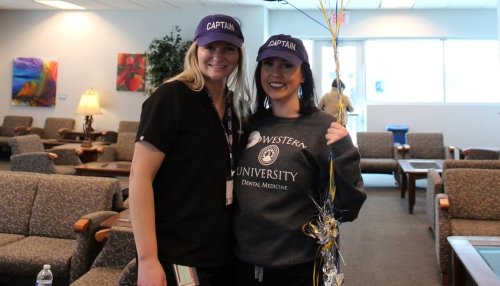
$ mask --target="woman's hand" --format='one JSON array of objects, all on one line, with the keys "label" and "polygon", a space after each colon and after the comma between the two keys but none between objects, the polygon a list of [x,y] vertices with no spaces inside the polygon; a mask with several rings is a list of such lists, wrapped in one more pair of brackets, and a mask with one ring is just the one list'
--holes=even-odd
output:
[{"label": "woman's hand", "polygon": [[142,260],[137,264],[139,265],[138,270],[138,281],[137,286],[167,286],[166,277],[165,273],[162,266],[158,260],[149,259],[147,260]]},{"label": "woman's hand", "polygon": [[332,122],[330,126],[327,130],[327,132],[325,136],[327,141],[327,145],[329,145],[336,142],[345,137],[349,134],[346,128],[339,123],[335,122]]}]

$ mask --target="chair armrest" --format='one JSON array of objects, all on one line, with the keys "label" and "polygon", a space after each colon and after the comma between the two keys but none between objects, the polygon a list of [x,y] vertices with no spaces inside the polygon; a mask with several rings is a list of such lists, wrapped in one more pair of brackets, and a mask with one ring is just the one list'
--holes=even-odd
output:
[{"label": "chair armrest", "polygon": [[71,259],[70,282],[72,282],[89,270],[92,263],[100,250],[101,247],[95,239],[95,234],[100,227],[100,224],[109,217],[118,213],[113,211],[99,211],[87,214],[81,217],[75,224],[80,220],[87,221],[83,224],[87,226],[84,232],[75,232],[76,242],[76,248]]},{"label": "chair armrest", "polygon": [[136,249],[132,229],[121,227],[112,227],[112,228],[100,231],[96,235],[100,233],[106,238],[105,245],[93,263],[93,267],[115,267],[124,268],[128,263],[131,260],[136,256]]},{"label": "chair armrest", "polygon": [[11,171],[17,171],[32,172],[52,174],[55,173],[54,163],[47,152],[33,152],[31,153],[27,153],[12,155],[10,158],[10,167]]},{"label": "chair armrest", "polygon": [[30,126],[17,126],[13,129],[15,136],[26,135],[31,133],[31,132],[27,130],[31,128]]},{"label": "chair armrest", "polygon": [[409,152],[411,147],[410,146],[409,144],[405,144],[403,145],[402,145],[405,152]]},{"label": "chair armrest", "polygon": [[78,154],[78,148],[76,149],[53,148],[50,151],[58,156],[54,159],[54,163],[57,165],[77,165],[81,164],[81,161]]},{"label": "chair armrest", "polygon": [[97,161],[100,162],[110,162],[115,161],[115,157],[116,149],[114,146],[103,146],[98,148],[98,154]]},{"label": "chair armrest", "polygon": [[89,227],[90,225],[90,220],[85,218],[81,218],[74,224],[73,228],[75,232],[81,233],[85,233]]},{"label": "chair armrest", "polygon": [[105,142],[116,143],[117,141],[118,133],[115,131],[103,131],[102,134],[103,132],[102,136]]},{"label": "chair armrest", "polygon": [[52,160],[54,160],[58,158],[58,155],[56,154],[51,152],[47,152],[48,157]]},{"label": "chair armrest", "polygon": [[110,228],[105,228],[107,229],[103,229],[96,232],[95,237],[96,241],[101,242],[103,242],[107,240],[111,232]]},{"label": "chair armrest", "polygon": [[448,210],[449,208],[449,202],[448,198],[441,198],[440,197],[439,202],[440,209],[444,210]]},{"label": "chair armrest", "polygon": [[455,152],[456,148],[453,146],[444,146],[444,156],[445,160],[448,159],[458,159]]},{"label": "chair armrest", "polygon": [[[441,193],[436,195],[435,202],[435,250],[438,268],[440,272],[447,272],[451,270],[449,262],[450,248],[449,244],[447,241],[448,236],[452,235],[451,229],[451,225],[449,215],[449,202],[448,204],[448,208],[445,208],[446,204],[448,201],[448,197],[445,193]],[[442,204],[444,208],[440,208]]]},{"label": "chair armrest", "polygon": [[401,145],[401,144],[397,142],[393,144],[393,155],[394,159],[399,160],[404,158],[405,151],[403,145]]}]

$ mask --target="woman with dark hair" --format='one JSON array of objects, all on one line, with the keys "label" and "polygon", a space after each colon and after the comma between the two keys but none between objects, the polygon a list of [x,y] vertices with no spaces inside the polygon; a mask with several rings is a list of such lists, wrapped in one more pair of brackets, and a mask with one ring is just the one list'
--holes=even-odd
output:
[{"label": "woman with dark hair", "polygon": [[315,105],[314,83],[307,53],[301,40],[286,35],[276,35],[269,38],[259,50],[257,58],[258,63],[255,74],[257,105],[256,113],[249,119],[248,128],[245,133],[249,135],[246,148],[242,153],[236,170],[235,183],[234,229],[236,242],[234,250],[237,259],[236,268],[236,285],[310,286],[313,282],[313,271],[318,245],[316,241],[306,236],[302,231],[302,226],[318,213],[314,200],[320,204],[320,199],[325,197],[329,178],[329,156],[330,148],[334,155],[336,191],[335,203],[338,219],[342,222],[351,221],[356,218],[366,197],[359,167],[360,156],[345,128],[335,121],[333,116],[318,109]]}]

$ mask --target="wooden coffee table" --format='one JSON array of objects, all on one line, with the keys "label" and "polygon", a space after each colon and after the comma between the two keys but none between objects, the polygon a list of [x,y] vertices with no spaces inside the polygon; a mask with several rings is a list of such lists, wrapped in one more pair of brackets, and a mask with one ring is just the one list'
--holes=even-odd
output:
[{"label": "wooden coffee table", "polygon": [[400,189],[401,193],[401,197],[404,198],[405,196],[406,188],[408,191],[408,201],[409,213],[413,215],[413,210],[415,203],[415,181],[418,179],[426,178],[428,169],[432,168],[436,170],[441,173],[444,160],[418,159],[405,159],[403,160],[398,160],[399,167],[401,171]]},{"label": "wooden coffee table", "polygon": [[500,286],[500,236],[450,236],[447,239],[451,246],[452,252],[452,265],[453,285],[466,285],[466,279],[467,275],[479,286]]},{"label": "wooden coffee table", "polygon": [[130,174],[131,162],[90,162],[75,166],[77,176],[78,175],[87,176],[102,176],[106,177],[129,176]]}]

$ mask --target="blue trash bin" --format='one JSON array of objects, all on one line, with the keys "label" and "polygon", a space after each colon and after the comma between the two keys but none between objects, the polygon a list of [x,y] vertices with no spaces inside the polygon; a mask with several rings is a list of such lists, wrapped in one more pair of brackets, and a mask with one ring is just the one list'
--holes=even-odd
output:
[{"label": "blue trash bin", "polygon": [[393,134],[393,142],[395,143],[406,144],[406,133],[408,132],[409,128],[409,126],[407,125],[401,124],[403,125],[396,125],[390,124],[392,125],[387,125],[386,128],[387,131],[391,131]]}]

